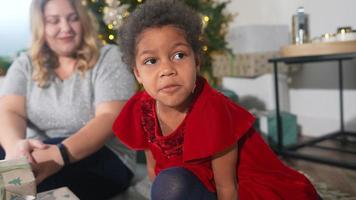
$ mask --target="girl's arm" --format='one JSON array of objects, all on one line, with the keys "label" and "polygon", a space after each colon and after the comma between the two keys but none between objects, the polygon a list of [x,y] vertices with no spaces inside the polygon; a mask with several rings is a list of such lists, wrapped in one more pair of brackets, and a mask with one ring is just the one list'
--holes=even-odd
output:
[{"label": "girl's arm", "polygon": [[156,163],[154,159],[151,151],[149,150],[145,150],[146,161],[147,163],[147,168],[148,176],[150,181],[153,182],[155,178],[156,177],[154,167],[155,169],[155,163]]},{"label": "girl's arm", "polygon": [[234,200],[238,199],[237,187],[236,172],[236,167],[238,152],[237,144],[231,147],[223,152],[220,153],[215,156],[212,161],[212,167],[214,176],[214,180],[216,185],[218,200]]},{"label": "girl's arm", "polygon": [[[86,125],[73,135],[69,137],[62,142],[65,146],[67,150],[70,162],[73,163],[82,159],[86,157],[99,150],[103,146],[107,139],[113,136],[112,129],[112,125],[119,112],[120,112],[126,101],[110,101],[112,102],[107,102],[97,105],[95,117],[89,121]],[[58,148],[54,145],[50,145],[50,147],[46,149],[33,152],[33,156],[38,164],[34,168],[36,176],[37,182],[41,182],[42,180],[60,170],[64,163]]]}]

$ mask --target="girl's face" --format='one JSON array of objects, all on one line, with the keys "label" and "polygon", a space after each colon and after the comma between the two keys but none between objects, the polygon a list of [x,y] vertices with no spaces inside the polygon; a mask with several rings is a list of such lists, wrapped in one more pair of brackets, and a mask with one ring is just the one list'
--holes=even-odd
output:
[{"label": "girl's face", "polygon": [[82,38],[82,30],[80,21],[78,15],[71,5],[68,0],[51,0],[45,5],[44,12],[45,34],[46,43],[49,47],[53,51],[59,56],[70,56],[77,50],[80,45]]},{"label": "girl's face", "polygon": [[163,27],[148,28],[141,33],[137,39],[136,48],[136,53],[134,73],[139,83],[142,83],[147,93],[159,102],[161,106],[166,106],[180,110],[186,108],[184,107],[195,87],[195,83],[197,72],[199,69],[199,63],[190,45],[185,39],[183,31],[173,26],[168,25]]}]

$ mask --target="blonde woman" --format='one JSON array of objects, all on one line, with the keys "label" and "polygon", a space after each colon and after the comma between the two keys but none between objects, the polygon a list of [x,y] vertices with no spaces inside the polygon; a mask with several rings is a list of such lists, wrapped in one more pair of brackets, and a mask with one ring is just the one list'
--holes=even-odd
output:
[{"label": "blonde woman", "polygon": [[126,149],[114,139],[111,129],[114,120],[127,100],[133,93],[135,89],[134,79],[129,70],[121,61],[121,56],[117,46],[109,45],[99,48],[96,41],[97,35],[95,25],[91,16],[79,0],[33,0],[31,10],[32,45],[29,51],[19,56],[14,62],[9,70],[0,92],[0,143],[3,150],[2,157],[6,159],[11,159],[25,156],[32,163],[38,185],[38,191],[48,190],[62,186],[67,186],[81,199],[106,199],[126,189],[133,175],[134,153]]}]

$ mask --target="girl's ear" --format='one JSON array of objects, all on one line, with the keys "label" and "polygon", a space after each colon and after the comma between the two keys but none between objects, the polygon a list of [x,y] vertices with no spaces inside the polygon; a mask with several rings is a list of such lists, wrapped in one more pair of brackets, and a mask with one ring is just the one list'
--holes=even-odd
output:
[{"label": "girl's ear", "polygon": [[137,67],[133,67],[133,70],[135,77],[140,84],[142,84],[142,80],[140,76],[139,71],[138,72]]}]

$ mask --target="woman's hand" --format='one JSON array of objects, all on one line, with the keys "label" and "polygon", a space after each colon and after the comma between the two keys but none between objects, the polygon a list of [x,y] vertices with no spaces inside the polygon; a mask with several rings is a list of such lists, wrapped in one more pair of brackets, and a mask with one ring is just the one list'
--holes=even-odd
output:
[{"label": "woman's hand", "polygon": [[33,151],[32,156],[35,162],[32,164],[32,168],[34,172],[37,184],[42,182],[45,179],[61,170],[64,165],[64,162],[59,150],[57,146],[55,145],[48,145],[49,147],[45,149],[37,149]]},{"label": "woman's hand", "polygon": [[33,158],[31,153],[35,150],[38,149],[45,149],[49,146],[39,141],[41,140],[31,139],[21,139],[14,144],[13,148],[7,151],[6,152],[5,160],[16,159],[22,157],[26,157],[27,159],[30,163],[34,163],[35,162]]}]

